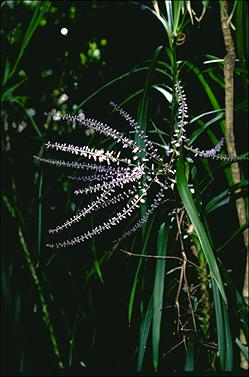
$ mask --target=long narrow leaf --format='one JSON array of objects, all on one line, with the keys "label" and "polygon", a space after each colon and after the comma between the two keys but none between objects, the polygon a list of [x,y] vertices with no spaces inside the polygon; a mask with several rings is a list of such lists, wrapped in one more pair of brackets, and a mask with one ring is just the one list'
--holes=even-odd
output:
[{"label": "long narrow leaf", "polygon": [[[214,93],[206,80],[204,76],[198,68],[192,63],[187,61],[186,64],[187,65],[192,69],[196,76],[198,78],[204,89],[214,109],[217,110],[221,108],[221,107]],[[224,121],[221,121],[220,123],[223,133],[225,128]]]},{"label": "long narrow leaf", "polygon": [[[132,287],[129,300],[128,311],[128,317],[129,325],[131,322],[132,314],[133,310],[133,306],[138,282],[139,275],[143,260],[143,258],[140,258],[136,271],[134,278]],[[148,228],[146,229],[145,236],[142,249],[141,254],[144,254],[146,251],[147,244],[151,233],[152,226],[154,222],[155,216],[153,216],[153,217],[149,223],[148,224]]]},{"label": "long narrow leaf", "polygon": [[59,368],[63,369],[64,367],[59,350],[58,344],[55,335],[54,327],[52,321],[51,323],[50,315],[48,311],[48,307],[42,287],[40,281],[40,279],[37,273],[37,270],[34,264],[30,253],[23,235],[21,228],[19,226],[18,231],[20,242],[26,262],[30,271],[32,278],[38,293],[41,306],[42,314],[43,321],[44,321],[47,328],[52,346],[53,351],[57,360],[57,364]]},{"label": "long narrow leaf", "polygon": [[35,31],[39,25],[42,18],[44,14],[49,8],[51,4],[50,1],[39,1],[37,5],[29,25],[24,36],[18,56],[12,69],[8,76],[5,77],[5,79],[4,83],[5,83],[14,75],[19,64],[23,56],[25,51],[28,46],[31,39]]},{"label": "long narrow leaf", "polygon": [[[166,259],[157,259],[156,263],[153,296],[153,310],[152,333],[152,337],[153,359],[153,365],[156,372],[158,368],[159,352],[159,348],[161,327],[161,323],[163,303],[163,298],[165,278],[165,267]],[[167,247],[169,227],[167,223],[163,223],[160,227],[157,240],[157,256],[165,256],[167,251]]]},{"label": "long narrow leaf", "polygon": [[42,203],[41,199],[42,195],[43,177],[43,172],[42,174],[41,172],[39,181],[38,198],[39,203],[38,208],[38,228],[37,232],[38,236],[38,241],[37,248],[38,260],[39,260],[41,248],[41,239],[42,221]]},{"label": "long narrow leaf", "polygon": [[225,302],[227,302],[226,295],[224,289],[223,284],[217,264],[212,248],[204,227],[201,221],[199,216],[186,179],[183,158],[182,151],[177,162],[177,187],[181,198],[185,208],[192,223],[194,227],[198,237],[210,270],[211,275],[215,281],[220,292]]},{"label": "long narrow leaf", "polygon": [[152,296],[151,298],[148,307],[143,320],[141,324],[140,329],[139,345],[138,354],[137,371],[140,372],[142,368],[145,350],[150,329],[152,320]]},{"label": "long narrow leaf", "polygon": [[235,341],[236,343],[240,349],[240,350],[243,354],[247,361],[249,361],[249,354],[246,350],[244,346],[242,344],[238,338],[236,338]]},{"label": "long narrow leaf", "polygon": [[224,325],[226,344],[226,358],[225,371],[232,371],[233,369],[233,345],[230,327],[229,319],[229,315],[228,310],[223,301],[222,302],[222,307],[223,313]]},{"label": "long narrow leaf", "polygon": [[213,279],[212,280],[212,285],[214,301],[214,304],[216,319],[217,338],[218,342],[218,355],[220,363],[220,367],[221,371],[225,371],[226,359],[226,336],[224,326],[223,318],[222,303],[219,290],[218,289]]},{"label": "long narrow leaf", "polygon": [[191,339],[190,338],[187,342],[187,348],[186,353],[185,364],[184,371],[187,372],[193,372],[194,370],[194,355],[193,344],[193,340]]}]

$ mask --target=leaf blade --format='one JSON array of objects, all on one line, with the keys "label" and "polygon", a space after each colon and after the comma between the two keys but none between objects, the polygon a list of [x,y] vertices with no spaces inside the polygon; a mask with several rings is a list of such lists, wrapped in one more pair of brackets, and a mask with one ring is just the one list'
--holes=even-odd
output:
[{"label": "leaf blade", "polygon": [[185,175],[185,171],[184,167],[182,151],[177,162],[177,188],[185,208],[192,223],[194,227],[198,237],[210,270],[211,275],[214,279],[219,290],[223,298],[225,303],[227,303],[227,300],[223,284],[218,267],[212,248],[204,227],[200,219],[193,199],[190,191],[188,185]]},{"label": "leaf blade", "polygon": [[[156,372],[158,368],[160,336],[162,313],[164,285],[165,269],[166,259],[157,259],[156,263],[155,274],[154,286],[153,293],[153,305],[152,328],[152,338],[153,360],[153,365]],[[165,256],[167,252],[167,248],[169,228],[168,224],[164,223],[160,227],[158,235],[157,244],[157,256]]]}]

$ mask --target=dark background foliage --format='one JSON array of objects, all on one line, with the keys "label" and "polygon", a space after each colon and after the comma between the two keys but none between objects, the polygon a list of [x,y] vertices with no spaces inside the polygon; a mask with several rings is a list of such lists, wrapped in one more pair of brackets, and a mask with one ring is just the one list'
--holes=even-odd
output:
[{"label": "dark background foliage", "polygon": [[[63,124],[45,128],[46,120],[44,112],[56,107],[56,103],[64,92],[69,96],[64,106],[68,113],[101,86],[152,57],[157,45],[168,45],[167,38],[160,25],[152,15],[136,3],[125,1],[52,1],[50,7],[33,36],[15,74],[7,84],[12,86],[22,78],[27,80],[14,93],[32,114],[42,136],[39,137],[25,111],[13,101],[2,102],[2,192],[8,203],[3,198],[2,213],[2,275],[3,279],[2,340],[2,360],[4,373],[19,372],[32,372],[36,375],[42,372],[55,371],[56,365],[49,338],[43,322],[37,293],[23,255],[18,234],[18,225],[21,224],[28,247],[38,268],[61,353],[67,367],[77,370],[81,368],[82,372],[122,375],[136,370],[136,346],[139,333],[139,308],[135,308],[134,318],[130,327],[127,318],[127,304],[137,260],[125,257],[118,249],[101,267],[103,282],[94,269],[94,261],[112,247],[112,241],[119,234],[116,230],[76,249],[63,250],[50,261],[51,251],[46,248],[47,230],[51,224],[59,223],[72,210],[71,185],[64,184],[63,173],[51,167],[43,168],[34,163],[33,157],[47,140],[69,140],[83,145],[88,143],[90,139],[82,129],[74,129]],[[191,60],[204,72],[203,56],[209,54],[224,58],[225,52],[217,2],[213,1],[210,5],[206,15],[199,25],[188,24],[186,31],[186,41],[178,50],[178,59]],[[36,5],[35,1],[5,1],[2,5],[1,39],[2,43],[2,75],[7,60],[13,64],[20,49],[23,37]],[[142,74],[128,77],[101,92],[84,106],[84,113],[97,119],[114,122],[113,127],[121,127],[119,118],[111,115],[109,100],[119,102],[142,85],[146,76]],[[215,246],[221,245],[237,227],[235,206],[233,199],[228,206],[222,207],[208,218]],[[220,257],[225,263],[227,270],[232,269],[232,276],[238,288],[242,289],[245,258],[242,236],[233,241]],[[202,88],[192,72],[185,70],[183,76],[191,114],[197,114],[210,110],[210,104]],[[161,364],[161,371],[181,371],[184,361],[181,347],[164,358]],[[247,150],[247,128],[245,115],[235,115],[237,145],[239,153]],[[206,201],[226,188],[224,176],[218,171],[206,197]],[[37,250],[39,219],[39,178],[42,173],[43,179],[41,250]],[[246,92],[242,82],[238,80],[235,87],[235,102],[239,103],[245,98]],[[67,364],[70,352],[70,334],[77,319],[77,325],[73,339],[72,364]],[[224,107],[224,92],[219,84],[214,85],[216,96]],[[134,100],[128,107],[130,113],[136,115],[138,102]],[[231,313],[233,337],[238,336],[238,328]],[[148,356],[145,360],[145,373],[151,371],[151,361]],[[68,28],[68,36],[63,36],[60,32],[63,27]],[[146,268],[153,271],[154,264],[147,261]],[[201,3],[196,1],[196,12],[201,9]],[[237,368],[239,364],[238,351],[235,357]],[[203,147],[209,142],[203,137]],[[151,113],[156,110],[152,101]],[[25,121],[25,129],[19,127]],[[196,128],[192,124],[189,133]],[[215,163],[211,161],[211,167],[215,169]]]}]

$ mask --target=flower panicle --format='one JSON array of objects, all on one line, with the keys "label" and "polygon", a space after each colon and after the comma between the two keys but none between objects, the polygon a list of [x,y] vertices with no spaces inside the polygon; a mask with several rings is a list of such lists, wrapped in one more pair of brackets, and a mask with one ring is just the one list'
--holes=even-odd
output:
[{"label": "flower panicle", "polygon": [[114,109],[116,111],[126,120],[135,131],[138,136],[145,146],[145,148],[143,148],[139,147],[141,151],[146,152],[148,156],[157,160],[161,160],[161,156],[157,153],[158,151],[154,146],[152,142],[148,139],[148,137],[145,133],[140,127],[139,125],[131,115],[122,108],[116,104],[112,101],[111,100],[110,104]]},{"label": "flower panicle", "polygon": [[[121,143],[123,148],[131,148],[133,153],[141,152],[142,150],[135,142],[126,136],[122,133],[103,123],[97,120],[89,118],[87,118],[81,113],[77,115],[72,115],[67,113],[63,115],[62,115],[61,119],[64,120],[68,120],[72,122],[75,122],[99,133],[104,135],[108,137],[110,137],[118,143]],[[52,114],[53,117],[53,113],[49,113]]]},{"label": "flower panicle", "polygon": [[54,248],[63,248],[69,246],[73,246],[77,244],[81,243],[92,238],[97,235],[101,234],[103,231],[108,230],[112,227],[117,225],[123,220],[131,216],[135,209],[140,207],[139,203],[143,198],[145,194],[140,194],[142,195],[135,194],[121,210],[111,217],[105,222],[88,231],[80,236],[76,236],[70,240],[67,240],[53,244],[47,244],[47,247]]},{"label": "flower panicle", "polygon": [[126,174],[124,173],[130,174],[131,170],[131,168],[129,167],[117,167],[119,168],[114,168],[112,169],[107,172],[100,172],[99,174],[80,176],[67,176],[68,179],[77,181],[86,182],[90,182],[97,181],[101,182],[105,180],[112,179],[117,176],[118,176],[122,173]]},{"label": "flower panicle", "polygon": [[186,100],[186,96],[182,87],[180,84],[180,82],[176,82],[175,86],[175,90],[178,103],[177,121],[176,124],[174,132],[169,146],[167,147],[166,152],[166,156],[171,156],[174,151],[175,151],[178,156],[179,154],[179,148],[187,142],[186,131],[186,127],[188,123],[187,119],[188,117],[188,108]]},{"label": "flower panicle", "polygon": [[126,232],[120,237],[117,240],[113,241],[114,243],[118,242],[118,243],[122,241],[124,239],[131,236],[134,233],[139,229],[147,222],[149,218],[154,212],[159,205],[163,203],[162,202],[165,197],[165,190],[163,189],[161,189],[156,195],[152,203],[143,216]]},{"label": "flower panicle", "polygon": [[101,183],[96,184],[83,189],[79,189],[74,191],[75,195],[84,194],[95,193],[99,191],[107,190],[112,189],[116,187],[122,188],[127,184],[137,181],[141,180],[144,175],[144,167],[142,166],[137,166],[128,173],[129,172],[124,172],[120,173],[116,176],[110,181],[105,181]]},{"label": "flower panicle", "polygon": [[75,215],[68,219],[61,225],[59,225],[54,228],[49,229],[49,234],[57,233],[72,226],[73,224],[78,222],[88,215],[96,211],[109,206],[117,204],[122,201],[129,198],[130,196],[134,194],[136,190],[135,185],[133,187],[114,196],[112,196],[112,190],[107,190],[100,194],[100,196],[85,207],[78,211]]},{"label": "flower panicle", "polygon": [[78,147],[80,146],[74,146],[73,144],[59,143],[60,142],[51,143],[49,140],[46,144],[47,149],[54,149],[57,151],[59,150],[63,152],[66,152],[88,158],[88,159],[92,159],[101,163],[106,161],[108,165],[112,162],[117,164],[118,166],[121,162],[124,163],[129,164],[131,163],[131,159],[125,158],[121,159],[120,156],[121,152],[119,150],[118,152],[110,151],[102,149],[89,148],[88,146]]},{"label": "flower panicle", "polygon": [[[55,160],[56,159],[45,158],[38,156],[34,155],[33,157],[37,160],[41,162],[42,162],[59,167],[65,167],[75,169],[80,169],[93,170],[101,174],[106,173],[112,174],[116,174],[125,170],[129,168],[126,167],[118,166],[119,167],[114,167],[110,165],[106,166],[102,165],[87,163],[83,163],[75,161]],[[72,179],[76,179],[77,181],[77,177],[73,177],[71,176],[68,178]]]},{"label": "flower panicle", "polygon": [[204,158],[210,158],[223,161],[231,162],[241,160],[248,160],[248,156],[235,156],[225,155],[221,155],[217,154],[221,151],[223,144],[224,146],[225,139],[223,136],[218,143],[217,142],[216,146],[211,149],[205,150],[201,150],[197,147],[195,148],[187,146],[185,146],[185,149],[189,151],[195,155],[195,157],[198,156]]},{"label": "flower panicle", "polygon": [[[113,139],[122,151],[101,149],[86,146],[80,147],[75,145],[48,141],[46,145],[49,150],[69,153],[79,160],[83,157],[91,162],[69,161],[34,156],[37,160],[54,166],[71,168],[77,170],[77,174],[70,174],[67,178],[87,185],[78,188],[74,191],[75,195],[86,194],[93,195],[94,199],[68,219],[64,223],[49,230],[50,234],[58,233],[81,221],[87,216],[96,211],[117,204],[119,208],[106,220],[81,234],[60,242],[51,243],[46,246],[53,248],[62,248],[75,245],[87,241],[119,224],[123,220],[132,216],[134,212],[145,200],[152,185],[157,190],[153,200],[142,217],[115,242],[119,242],[133,234],[146,223],[158,206],[167,201],[165,195],[169,190],[173,191],[176,183],[176,160],[182,147],[196,156],[232,162],[237,160],[248,159],[248,157],[241,156],[237,157],[220,155],[224,142],[224,137],[211,149],[202,150],[191,146],[186,136],[186,127],[188,123],[188,107],[185,93],[179,80],[175,85],[175,94],[178,105],[173,134],[168,144],[164,146],[167,162],[158,152],[155,146],[131,115],[112,101],[110,104],[119,115],[127,121],[132,129],[136,134],[136,142],[108,125],[94,119],[87,118],[82,114],[76,115],[64,114],[60,119],[72,121]],[[130,158],[123,157],[124,149],[131,148]],[[80,176],[79,169],[84,169],[88,171],[86,175]]]}]

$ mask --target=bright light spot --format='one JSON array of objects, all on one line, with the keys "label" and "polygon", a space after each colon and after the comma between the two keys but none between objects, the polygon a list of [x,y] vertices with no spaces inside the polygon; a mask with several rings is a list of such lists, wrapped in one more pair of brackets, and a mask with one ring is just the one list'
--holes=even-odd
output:
[{"label": "bright light spot", "polygon": [[92,56],[97,59],[101,58],[100,57],[100,50],[98,49],[96,49],[92,52]]},{"label": "bright light spot", "polygon": [[27,126],[27,123],[23,121],[18,125],[18,132],[22,132]]},{"label": "bright light spot", "polygon": [[27,109],[27,111],[28,115],[33,116],[37,113],[36,112],[35,109],[31,108]]},{"label": "bright light spot", "polygon": [[67,94],[65,93],[63,93],[59,98],[57,102],[58,105],[60,105],[66,102],[69,98]]},{"label": "bright light spot", "polygon": [[78,119],[81,120],[83,120],[85,117],[85,115],[83,111],[81,110],[80,110],[78,115]]},{"label": "bright light spot", "polygon": [[60,33],[65,36],[69,35],[68,34],[68,29],[64,27],[60,30]]},{"label": "bright light spot", "polygon": [[106,46],[107,44],[107,40],[105,39],[101,39],[100,42],[101,46]]},{"label": "bright light spot", "polygon": [[60,120],[61,118],[61,113],[60,112],[56,112],[53,116],[53,120],[56,121]]}]

